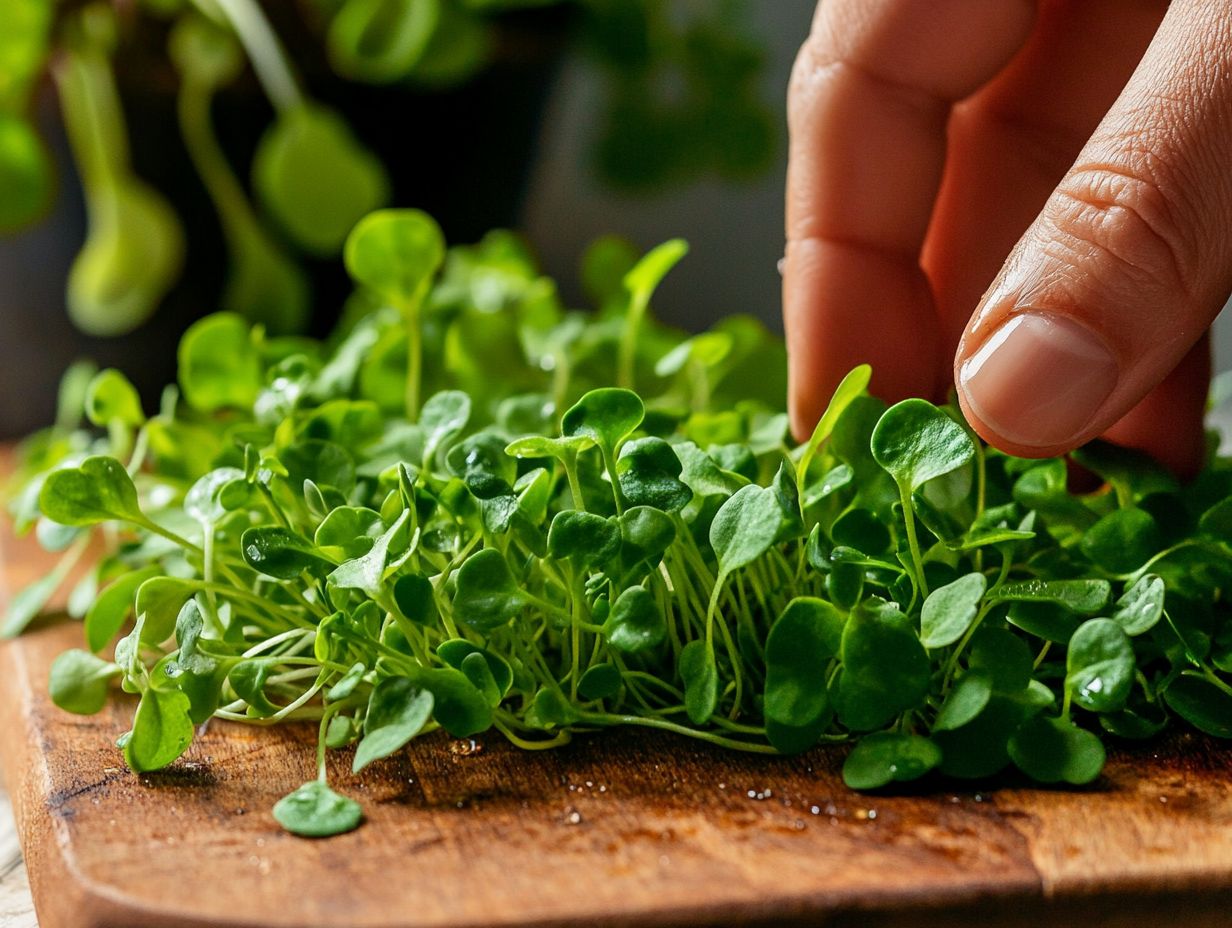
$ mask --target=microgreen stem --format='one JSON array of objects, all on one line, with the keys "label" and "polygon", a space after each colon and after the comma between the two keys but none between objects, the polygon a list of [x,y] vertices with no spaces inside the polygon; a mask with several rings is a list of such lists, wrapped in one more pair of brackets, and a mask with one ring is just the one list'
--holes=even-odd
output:
[{"label": "microgreen stem", "polygon": [[621,726],[626,725],[653,728],[708,742],[717,746],[750,753],[771,754],[778,754],[778,750],[767,744],[743,741],[727,737],[708,731],[692,728],[660,718],[629,715],[618,715],[603,713],[582,713],[581,718],[585,722],[601,726]]},{"label": "microgreen stem", "polygon": [[585,500],[577,470],[577,452],[571,450],[562,455],[561,461],[566,474],[573,502],[573,508],[579,511],[586,511]]},{"label": "microgreen stem", "polygon": [[920,598],[927,598],[929,591],[926,580],[915,525],[913,509],[910,492],[905,486],[900,486],[900,497],[903,509],[903,515],[907,538],[914,568],[916,585]]},{"label": "microgreen stem", "polygon": [[1232,686],[1227,683],[1212,671],[1210,667],[1203,663],[1201,669],[1203,675],[1206,680],[1219,689],[1228,696],[1232,697]]},{"label": "microgreen stem", "polygon": [[1052,641],[1045,641],[1033,663],[1033,668],[1037,670],[1046,658],[1052,645]]},{"label": "microgreen stem", "polygon": [[949,656],[943,671],[943,678],[942,691],[947,692],[956,669],[959,658],[980,626],[985,617],[995,604],[985,601],[972,622]]},{"label": "microgreen stem", "polygon": [[205,556],[202,548],[194,543],[189,541],[176,533],[159,525],[154,521],[147,518],[143,518],[135,523],[151,533],[158,535],[191,552],[201,557]]},{"label": "microgreen stem", "polygon": [[[288,111],[304,104],[304,96],[292,71],[289,59],[256,0],[211,0],[227,18],[244,48],[260,83],[271,103],[280,111]],[[210,4],[203,0],[193,1],[208,17],[211,13]]]},{"label": "microgreen stem", "polygon": [[530,740],[522,738],[513,732],[508,723],[509,716],[505,713],[501,713],[494,721],[494,725],[506,739],[521,749],[535,751],[553,749],[569,743],[571,739],[570,733],[566,731],[559,732],[553,738],[542,740]]}]

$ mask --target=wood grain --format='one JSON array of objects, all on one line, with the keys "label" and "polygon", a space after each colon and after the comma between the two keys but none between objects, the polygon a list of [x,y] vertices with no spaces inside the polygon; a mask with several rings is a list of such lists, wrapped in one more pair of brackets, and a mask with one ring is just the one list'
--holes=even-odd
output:
[{"label": "wood grain", "polygon": [[[432,736],[353,778],[346,753],[332,755],[331,782],[363,802],[369,821],[355,833],[320,842],[282,834],[268,812],[274,800],[313,774],[313,730],[212,724],[170,770],[138,777],[127,770],[112,740],[127,727],[133,704],[120,696],[100,716],[84,719],[58,711],[45,696],[47,666],[57,651],[80,642],[79,625],[51,620],[21,639],[0,646],[0,726],[4,777],[13,798],[40,920],[44,928],[265,928],[475,926],[822,924],[840,926],[1037,925],[1044,919],[1091,928],[1169,924],[1228,926],[1232,917],[1232,749],[1189,735],[1113,754],[1104,777],[1085,790],[1040,790],[1001,780],[997,790],[959,790],[937,780],[910,792],[862,797],[843,788],[839,776],[843,751],[822,749],[798,758],[750,758],[675,739],[630,732],[578,739],[564,750],[523,754],[496,737],[464,744]],[[46,565],[21,547],[0,574],[13,584],[37,575]]]}]

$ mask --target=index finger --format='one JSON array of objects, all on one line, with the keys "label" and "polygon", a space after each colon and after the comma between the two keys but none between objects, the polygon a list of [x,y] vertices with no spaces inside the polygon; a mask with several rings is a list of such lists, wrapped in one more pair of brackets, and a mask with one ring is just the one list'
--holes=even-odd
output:
[{"label": "index finger", "polygon": [[886,398],[933,394],[949,371],[948,359],[942,359],[932,296],[919,259],[944,166],[946,126],[951,106],[992,78],[1026,40],[1036,7],[1026,0],[827,0],[819,5],[811,33],[795,63],[789,95],[790,145],[783,299],[790,360],[789,401],[795,433],[806,436],[837,382],[858,363],[872,363],[874,392]]}]

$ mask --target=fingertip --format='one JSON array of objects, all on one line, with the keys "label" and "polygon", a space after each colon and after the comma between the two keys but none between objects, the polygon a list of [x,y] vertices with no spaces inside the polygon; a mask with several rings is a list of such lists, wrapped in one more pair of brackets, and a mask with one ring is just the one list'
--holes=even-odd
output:
[{"label": "fingertip", "polygon": [[960,403],[977,431],[994,446],[1021,456],[1040,457],[1070,450],[1093,436],[1102,410],[1117,386],[1120,374],[1117,356],[1102,337],[1075,318],[1029,309],[1011,315],[973,349],[965,341],[955,361],[955,380]]}]

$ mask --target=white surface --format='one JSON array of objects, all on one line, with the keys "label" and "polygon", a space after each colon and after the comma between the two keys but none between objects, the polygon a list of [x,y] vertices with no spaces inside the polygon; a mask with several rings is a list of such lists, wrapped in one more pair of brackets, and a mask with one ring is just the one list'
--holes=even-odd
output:
[{"label": "white surface", "polygon": [[25,867],[22,858],[8,796],[0,785],[0,927],[5,928],[38,928]]}]

